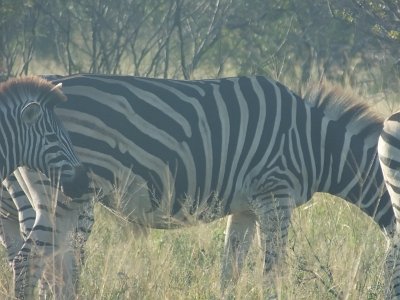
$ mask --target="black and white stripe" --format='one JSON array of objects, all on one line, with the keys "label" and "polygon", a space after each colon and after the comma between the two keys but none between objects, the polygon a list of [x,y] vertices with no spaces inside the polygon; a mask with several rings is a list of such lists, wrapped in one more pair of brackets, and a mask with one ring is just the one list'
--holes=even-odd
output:
[{"label": "black and white stripe", "polygon": [[388,254],[386,264],[387,281],[390,286],[386,295],[388,299],[400,299],[400,231],[400,112],[396,112],[384,121],[384,127],[380,136],[378,144],[378,154],[386,185],[391,198],[392,203],[396,220],[396,225],[394,237],[391,243]]},{"label": "black and white stripe", "polygon": [[[26,166],[41,171],[49,177],[54,179],[54,183],[61,186],[67,195],[79,198],[87,189],[89,181],[87,175],[74,152],[69,138],[54,112],[54,106],[58,105],[66,100],[60,89],[49,82],[39,78],[29,77],[11,79],[0,84],[0,177],[2,181],[14,171],[18,166]],[[27,261],[31,254],[32,244],[38,240],[34,230],[30,230],[24,243],[15,246],[21,249],[13,259],[15,275],[23,280],[25,270],[29,265]],[[6,238],[15,234],[19,235],[18,228],[14,228],[16,232],[4,232],[4,226],[0,226],[2,238]],[[3,215],[8,212],[2,209],[0,220],[2,224],[13,216]],[[38,228],[42,226],[40,218],[35,217],[34,227]],[[14,240],[8,241],[2,240],[8,246],[13,246]],[[36,204],[39,208],[43,203],[38,199]],[[10,250],[15,252],[15,248]]]},{"label": "black and white stripe", "polygon": [[[67,129],[78,156],[92,171],[95,184],[101,190],[103,203],[137,224],[155,228],[172,228],[190,223],[191,217],[208,222],[229,215],[221,280],[224,288],[237,278],[258,222],[260,229],[260,238],[266,245],[264,270],[270,275],[285,246],[292,209],[307,202],[315,192],[328,192],[357,205],[386,231],[391,231],[394,218],[389,196],[385,189],[377,154],[377,143],[383,121],[371,113],[366,106],[342,92],[321,85],[300,97],[281,84],[261,76],[192,81],[153,79],[121,76],[80,75],[55,79],[54,83],[61,83],[69,101],[56,110]],[[121,199],[111,199],[114,185],[122,190]]]},{"label": "black and white stripe", "polygon": [[[77,167],[80,167],[80,163],[74,153],[68,136],[53,112],[54,106],[66,101],[65,97],[59,88],[42,79],[33,77],[23,77],[9,80],[0,84],[0,100],[1,104],[0,117],[0,179],[5,179],[17,167],[23,165],[39,170],[49,176],[54,177],[61,169],[61,186],[66,186],[68,182],[73,181]],[[75,196],[68,185],[66,194]],[[79,190],[76,195],[80,195]]]}]

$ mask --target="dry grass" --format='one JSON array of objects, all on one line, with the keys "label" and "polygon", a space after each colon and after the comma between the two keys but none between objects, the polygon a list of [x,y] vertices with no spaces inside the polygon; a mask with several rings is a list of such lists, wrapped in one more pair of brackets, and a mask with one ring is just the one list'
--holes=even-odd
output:
[{"label": "dry grass", "polygon": [[[141,238],[133,235],[132,231],[126,223],[117,221],[112,215],[100,207],[96,207],[96,221],[93,233],[87,246],[87,262],[81,275],[80,299],[220,299],[219,284],[220,260],[223,246],[225,221],[221,220],[207,225],[168,231],[152,230],[147,238]],[[296,209],[293,216],[286,258],[283,264],[281,274],[277,281],[278,292],[281,299],[383,299],[383,265],[386,246],[386,241],[382,233],[370,219],[361,214],[359,210],[333,197],[320,194],[307,206]],[[247,261],[243,275],[236,288],[236,299],[263,299],[261,268],[257,247],[253,247]],[[11,276],[2,250],[3,263],[0,278],[0,298],[9,297],[11,290]]]}]

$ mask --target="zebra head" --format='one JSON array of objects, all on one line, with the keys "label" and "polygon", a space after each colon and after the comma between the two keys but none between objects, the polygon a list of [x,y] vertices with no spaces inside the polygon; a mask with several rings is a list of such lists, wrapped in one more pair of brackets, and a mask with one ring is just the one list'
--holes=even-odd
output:
[{"label": "zebra head", "polygon": [[54,106],[61,102],[67,101],[65,95],[61,92],[60,88],[43,79],[35,77],[25,77],[8,80],[0,85],[0,175],[2,180],[20,166],[26,166],[40,171],[50,178],[54,184],[59,185],[67,196],[78,197],[87,191],[89,182],[86,170],[81,164],[73,150],[69,137],[54,112]]}]

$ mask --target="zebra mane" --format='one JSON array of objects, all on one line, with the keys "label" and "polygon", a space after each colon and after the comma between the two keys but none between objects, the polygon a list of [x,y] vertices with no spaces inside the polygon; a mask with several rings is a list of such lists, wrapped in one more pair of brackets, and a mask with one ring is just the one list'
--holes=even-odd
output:
[{"label": "zebra mane", "polygon": [[49,81],[39,77],[35,76],[27,76],[25,77],[19,77],[11,78],[6,81],[0,83],[0,96],[1,99],[5,98],[6,99],[11,97],[2,97],[1,95],[8,94],[13,95],[13,99],[15,96],[24,97],[20,100],[34,100],[28,98],[33,97],[44,104],[57,104],[61,102],[65,102],[67,100],[66,96],[62,93],[61,89],[56,86]]},{"label": "zebra mane", "polygon": [[353,92],[325,82],[321,82],[316,86],[307,89],[303,97],[304,100],[312,106],[323,110],[325,116],[332,120],[345,122],[346,128],[349,132],[356,134],[366,130],[369,132],[378,132],[382,129],[383,123],[383,117],[371,109],[367,103],[360,100],[360,97]]}]

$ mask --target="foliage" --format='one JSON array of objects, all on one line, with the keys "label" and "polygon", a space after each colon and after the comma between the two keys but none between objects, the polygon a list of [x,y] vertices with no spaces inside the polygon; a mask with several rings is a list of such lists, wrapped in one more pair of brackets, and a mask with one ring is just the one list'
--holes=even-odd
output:
[{"label": "foliage", "polygon": [[[30,1],[27,2],[20,0],[15,1],[11,0],[0,0],[0,75],[5,74],[7,77],[16,73],[21,74],[27,74],[29,69],[29,65],[33,57],[35,49],[35,44],[38,33],[36,30],[39,22],[40,13],[35,5]],[[15,65],[19,65],[18,71],[15,69]]]},{"label": "foliage", "polygon": [[355,25],[362,31],[373,34],[381,42],[387,47],[392,48],[398,47],[400,42],[400,3],[396,0],[352,0],[350,1],[342,0],[331,1],[332,14],[345,19],[346,21]]},{"label": "foliage", "polygon": [[383,81],[383,88],[390,88],[399,93],[399,84],[398,79],[400,75],[400,2],[397,0],[350,0],[337,0],[329,2],[331,11],[333,17],[339,20],[343,20],[354,27],[359,36],[357,43],[361,49],[361,59],[360,64],[364,65],[364,68],[376,66],[378,64],[385,65],[385,57],[386,63],[390,61],[390,66],[386,65],[385,70],[382,75],[389,72],[390,76]]},{"label": "foliage", "polygon": [[[266,74],[277,79],[285,79],[302,85],[312,79],[318,79],[322,76],[341,83],[356,86],[366,85],[376,90],[386,89],[399,90],[399,50],[400,36],[399,3],[395,0],[328,0],[273,0],[269,1],[255,0],[246,1],[232,0],[202,1],[186,0],[120,0],[32,0],[28,1],[0,0],[0,66],[8,76],[29,73],[33,61],[37,67],[42,61],[51,62],[58,68],[47,67],[37,68],[47,73],[56,72],[66,74],[82,72],[177,78],[216,77],[241,74]],[[378,80],[386,74],[392,74],[383,80]]]}]

